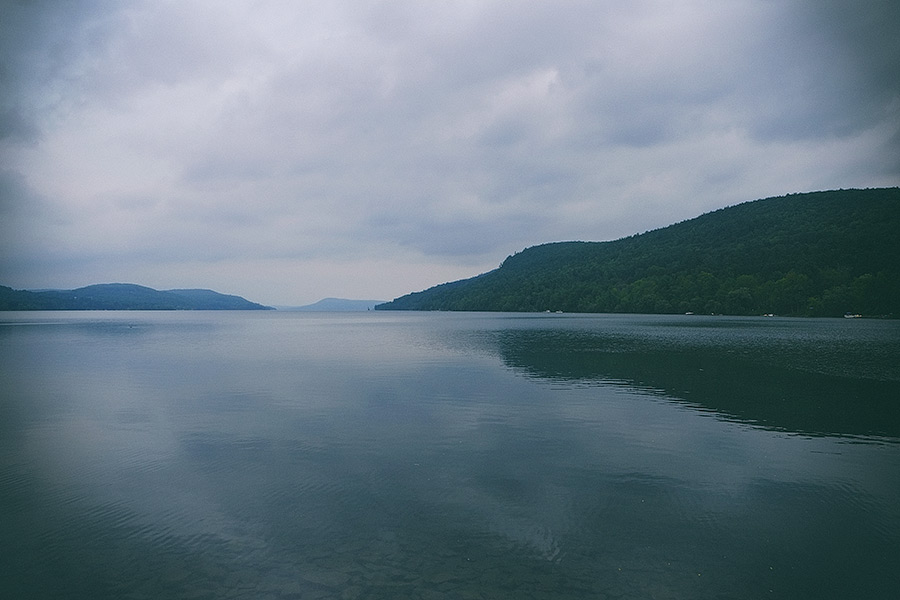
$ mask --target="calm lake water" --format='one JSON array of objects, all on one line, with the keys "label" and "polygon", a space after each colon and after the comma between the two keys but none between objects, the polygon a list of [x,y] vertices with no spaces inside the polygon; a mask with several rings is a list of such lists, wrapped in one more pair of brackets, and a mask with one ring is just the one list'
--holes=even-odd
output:
[{"label": "calm lake water", "polygon": [[148,312],[0,313],[0,598],[491,599],[512,598],[896,598],[900,587],[900,321],[668,316],[406,313]]}]

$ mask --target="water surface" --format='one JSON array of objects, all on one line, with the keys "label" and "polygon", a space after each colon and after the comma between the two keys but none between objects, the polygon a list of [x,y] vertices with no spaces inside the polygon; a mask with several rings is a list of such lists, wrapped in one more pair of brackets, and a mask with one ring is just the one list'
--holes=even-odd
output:
[{"label": "water surface", "polygon": [[0,313],[0,597],[45,598],[894,598],[900,581],[900,324],[890,321],[762,318],[414,313],[97,312],[93,313]]}]

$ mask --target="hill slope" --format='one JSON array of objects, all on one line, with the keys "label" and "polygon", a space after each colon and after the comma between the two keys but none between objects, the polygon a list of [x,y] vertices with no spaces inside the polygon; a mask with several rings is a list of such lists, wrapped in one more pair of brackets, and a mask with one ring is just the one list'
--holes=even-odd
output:
[{"label": "hill slope", "polygon": [[270,308],[237,296],[221,294],[210,290],[176,290],[160,291],[139,285],[115,283],[93,285],[71,290],[29,291],[0,286],[0,310],[265,310]]},{"label": "hill slope", "polygon": [[507,258],[499,268],[473,278],[444,284],[375,307],[380,310],[441,310],[672,313],[696,312],[747,315],[771,313],[784,315],[839,316],[848,312],[874,315],[900,316],[900,188],[816,192],[764,199],[725,208],[671,226],[611,242],[562,242],[534,246]]}]

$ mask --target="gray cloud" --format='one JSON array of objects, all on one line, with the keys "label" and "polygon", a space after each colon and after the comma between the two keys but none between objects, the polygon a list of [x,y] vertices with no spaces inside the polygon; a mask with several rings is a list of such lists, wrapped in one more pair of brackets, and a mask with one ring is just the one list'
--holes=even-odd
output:
[{"label": "gray cloud", "polygon": [[13,5],[0,30],[0,152],[5,170],[2,197],[5,233],[1,283],[22,287],[70,286],[109,280],[128,280],[163,287],[206,286],[272,303],[310,302],[324,296],[389,297],[494,267],[508,254],[534,244],[565,239],[611,239],[663,225],[729,204],[775,194],[838,187],[896,185],[900,179],[900,50],[894,33],[900,18],[893,2],[788,2],[549,2],[499,3],[342,2],[298,3],[269,0],[255,4],[194,2],[21,2]]}]

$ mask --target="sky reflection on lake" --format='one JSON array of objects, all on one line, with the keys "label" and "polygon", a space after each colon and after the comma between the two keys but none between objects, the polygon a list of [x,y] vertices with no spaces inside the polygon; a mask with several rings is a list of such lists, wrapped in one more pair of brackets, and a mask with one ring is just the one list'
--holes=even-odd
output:
[{"label": "sky reflection on lake", "polygon": [[40,597],[269,597],[281,598],[510,597],[889,597],[900,582],[892,563],[900,553],[898,373],[888,366],[900,343],[896,323],[825,321],[594,316],[386,314],[337,315],[140,313],[25,315],[3,317],[0,504],[4,512],[0,533],[19,550],[0,558],[7,594]]}]

